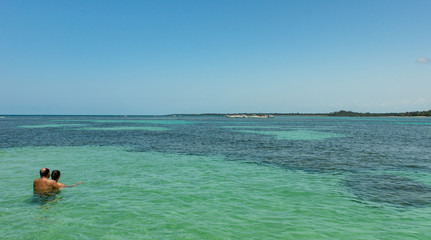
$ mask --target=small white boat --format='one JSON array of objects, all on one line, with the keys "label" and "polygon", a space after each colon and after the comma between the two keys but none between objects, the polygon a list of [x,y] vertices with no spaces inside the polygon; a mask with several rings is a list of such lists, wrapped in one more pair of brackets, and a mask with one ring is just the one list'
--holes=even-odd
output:
[{"label": "small white boat", "polygon": [[261,115],[255,114],[250,115],[244,114],[232,114],[230,115],[226,115],[226,117],[231,118],[272,118],[274,117],[273,115],[259,114]]},{"label": "small white boat", "polygon": [[225,115],[229,118],[247,118],[247,116],[246,115],[238,114],[234,114],[232,115]]}]

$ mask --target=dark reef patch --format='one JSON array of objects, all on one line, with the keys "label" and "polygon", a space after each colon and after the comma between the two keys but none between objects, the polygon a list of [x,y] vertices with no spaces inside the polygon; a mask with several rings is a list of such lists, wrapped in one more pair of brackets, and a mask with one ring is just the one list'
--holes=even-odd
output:
[{"label": "dark reef patch", "polygon": [[387,174],[383,175],[365,174],[354,174],[349,176],[344,180],[343,184],[349,188],[357,197],[363,200],[392,205],[398,207],[424,207],[431,206],[431,186],[421,183],[405,177],[391,175]]}]

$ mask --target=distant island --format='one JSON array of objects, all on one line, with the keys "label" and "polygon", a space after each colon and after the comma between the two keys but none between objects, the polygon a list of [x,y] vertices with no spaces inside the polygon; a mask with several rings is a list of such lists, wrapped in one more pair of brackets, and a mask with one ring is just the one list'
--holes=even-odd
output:
[{"label": "distant island", "polygon": [[396,113],[371,113],[367,112],[365,113],[349,111],[341,110],[340,111],[328,113],[237,113],[231,114],[223,113],[225,114],[217,113],[191,114],[172,114],[168,116],[230,116],[228,117],[235,116],[293,116],[321,116],[344,117],[431,117],[431,110],[425,111],[419,111]]},{"label": "distant island", "polygon": [[408,117],[431,117],[431,110],[425,111],[418,111],[399,113],[372,113],[366,112],[368,113],[362,113],[350,111],[346,111],[342,110],[341,111],[329,113],[328,116],[343,116],[362,117],[366,117],[370,116],[374,117],[374,116],[378,117],[385,116],[389,116]]},{"label": "distant island", "polygon": [[201,116],[215,116],[233,118],[272,118],[278,116],[308,116],[331,117],[431,117],[431,110],[425,111],[418,111],[395,113],[372,113],[368,112],[364,113],[344,110],[334,112],[326,113],[244,113],[212,113],[190,114],[178,114],[156,115],[60,115],[40,114],[32,115],[8,114],[0,115],[0,119],[4,119],[7,116],[91,116],[108,117],[112,116],[125,117],[140,117],[144,116],[159,117],[167,116],[172,117]]}]

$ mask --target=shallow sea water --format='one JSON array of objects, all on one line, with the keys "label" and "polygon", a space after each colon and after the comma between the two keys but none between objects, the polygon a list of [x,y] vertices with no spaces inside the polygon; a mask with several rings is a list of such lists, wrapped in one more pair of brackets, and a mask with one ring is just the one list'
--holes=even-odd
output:
[{"label": "shallow sea water", "polygon": [[[269,239],[431,239],[431,148],[429,138],[431,131],[431,119],[407,118],[342,118],[292,117],[256,120],[213,117],[140,117],[54,116],[18,117],[8,116],[0,121],[0,159],[3,165],[0,171],[0,187],[4,193],[0,200],[0,239]],[[71,185],[81,180],[85,183],[72,188],[66,188],[56,195],[45,198],[33,196],[32,183],[41,167],[62,170],[61,182]]]}]

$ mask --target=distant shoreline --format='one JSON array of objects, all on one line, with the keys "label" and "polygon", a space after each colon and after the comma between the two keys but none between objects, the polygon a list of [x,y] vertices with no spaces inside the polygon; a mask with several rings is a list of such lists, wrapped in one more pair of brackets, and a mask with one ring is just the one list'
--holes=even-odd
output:
[{"label": "distant shoreline", "polygon": [[[327,113],[234,113],[240,115],[261,115],[284,116],[294,116],[327,117],[431,117],[431,110],[425,111],[404,112],[400,113],[363,113],[357,112],[340,110],[342,111]],[[206,113],[202,114],[171,114],[167,116],[225,116],[233,113],[227,113],[222,114],[218,113]]]},{"label": "distant shoreline", "polygon": [[82,116],[105,117],[168,117],[200,116],[217,116],[224,117],[228,115],[234,114],[245,115],[262,115],[283,116],[299,116],[322,117],[431,117],[431,110],[425,111],[402,112],[400,113],[365,113],[349,111],[342,110],[337,112],[325,113],[211,113],[189,114],[177,114],[155,115],[120,115],[116,114],[108,115],[87,115],[75,114],[77,115],[67,114],[62,115],[60,114],[0,114],[0,118],[3,119],[8,116],[64,116],[62,117],[71,116]]}]

